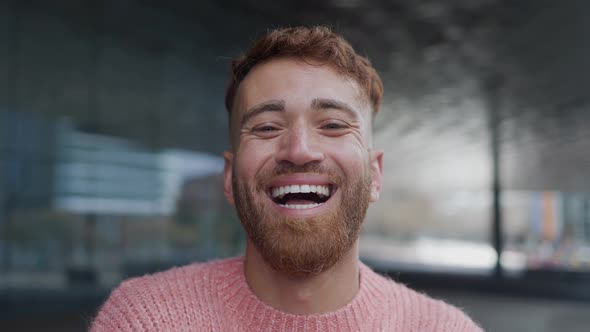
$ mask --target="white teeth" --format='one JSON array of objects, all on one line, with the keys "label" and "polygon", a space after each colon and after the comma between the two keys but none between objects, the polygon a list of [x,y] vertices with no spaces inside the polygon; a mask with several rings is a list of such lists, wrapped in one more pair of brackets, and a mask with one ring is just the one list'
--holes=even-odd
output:
[{"label": "white teeth", "polygon": [[328,185],[308,185],[289,185],[278,187],[273,188],[271,193],[273,198],[279,197],[289,193],[316,193],[320,195],[326,196],[330,196],[330,190]]},{"label": "white teeth", "polygon": [[322,205],[318,203],[315,203],[311,204],[304,204],[306,205],[298,204],[293,204],[295,205],[287,204],[281,204],[282,208],[283,207],[294,209],[307,209],[316,207],[320,205]]}]

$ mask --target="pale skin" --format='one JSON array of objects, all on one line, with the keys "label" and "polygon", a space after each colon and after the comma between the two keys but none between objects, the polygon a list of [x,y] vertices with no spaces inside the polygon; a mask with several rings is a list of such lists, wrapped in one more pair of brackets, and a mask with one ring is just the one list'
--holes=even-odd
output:
[{"label": "pale skin", "polygon": [[[339,74],[328,65],[287,58],[278,58],[256,65],[239,86],[231,117],[232,135],[232,150],[225,152],[224,193],[230,203],[234,202],[232,183],[232,167],[242,179],[252,183],[259,172],[273,168],[279,163],[302,165],[309,163],[320,163],[348,179],[356,177],[369,169],[371,173],[370,202],[378,200],[381,189],[382,159],[383,152],[371,148],[371,122],[372,112],[369,101],[362,95],[356,82]],[[265,303],[281,311],[296,314],[315,314],[331,312],[343,307],[353,299],[359,290],[359,257],[358,238],[354,244],[335,265],[321,273],[302,277],[297,277],[274,270],[267,264],[253,244],[248,240],[246,247],[244,265],[246,281],[256,296]],[[296,218],[308,218],[327,213],[336,208],[341,197],[337,191],[325,205],[308,209],[290,209],[279,206],[269,199],[265,192],[260,192],[258,197],[269,213]],[[298,174],[290,179],[280,179],[276,181],[293,181],[304,184],[307,179],[315,181],[321,180],[321,174]]]}]

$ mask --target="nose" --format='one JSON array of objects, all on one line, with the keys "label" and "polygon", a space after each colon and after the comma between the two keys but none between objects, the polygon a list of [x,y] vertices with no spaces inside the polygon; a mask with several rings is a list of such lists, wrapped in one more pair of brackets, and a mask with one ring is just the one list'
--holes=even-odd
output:
[{"label": "nose", "polygon": [[275,157],[276,163],[282,163],[287,162],[296,165],[304,165],[308,163],[322,161],[324,158],[324,153],[319,149],[319,145],[311,130],[302,125],[290,128],[282,137],[280,143],[280,148]]}]

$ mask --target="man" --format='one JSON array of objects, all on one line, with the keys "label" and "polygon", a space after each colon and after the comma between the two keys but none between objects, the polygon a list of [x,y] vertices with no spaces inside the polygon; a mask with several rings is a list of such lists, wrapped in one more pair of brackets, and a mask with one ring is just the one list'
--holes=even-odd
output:
[{"label": "man", "polygon": [[225,153],[224,192],[230,203],[235,203],[238,215],[248,237],[244,256],[178,268],[125,282],[114,291],[99,313],[92,326],[93,331],[438,331],[482,331],[459,310],[440,301],[436,301],[380,276],[359,261],[358,236],[368,205],[380,198],[383,152],[372,147],[371,136],[372,116],[379,111],[383,91],[381,79],[365,58],[359,56],[343,38],[324,27],[299,27],[272,31],[260,40],[245,54],[233,62],[231,79],[226,96],[226,107],[229,113],[231,150]]}]

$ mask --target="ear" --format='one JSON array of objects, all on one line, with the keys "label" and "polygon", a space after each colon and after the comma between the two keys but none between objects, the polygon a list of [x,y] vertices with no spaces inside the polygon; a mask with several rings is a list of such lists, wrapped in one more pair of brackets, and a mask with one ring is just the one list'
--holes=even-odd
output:
[{"label": "ear", "polygon": [[234,154],[226,150],[223,154],[224,161],[223,180],[223,184],[224,194],[227,200],[230,204],[234,204],[234,200],[232,182],[232,176],[233,162]]},{"label": "ear", "polygon": [[382,168],[383,150],[370,150],[370,164],[372,172],[371,175],[371,191],[370,202],[376,202],[379,198],[382,187]]}]

